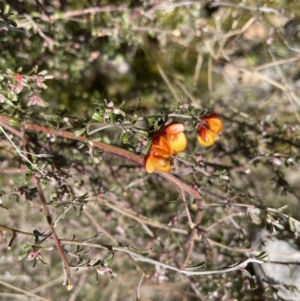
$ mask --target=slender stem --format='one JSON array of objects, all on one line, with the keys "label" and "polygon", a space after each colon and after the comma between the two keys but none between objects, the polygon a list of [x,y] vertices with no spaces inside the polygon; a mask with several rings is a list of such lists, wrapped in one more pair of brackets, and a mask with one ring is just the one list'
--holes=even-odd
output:
[{"label": "slender stem", "polygon": [[250,257],[244,261],[238,263],[227,267],[214,270],[200,271],[197,270],[181,269],[171,265],[149,258],[130,250],[128,247],[123,247],[100,244],[87,243],[83,241],[69,240],[63,240],[67,243],[73,245],[78,245],[91,247],[104,249],[112,251],[117,251],[129,254],[137,261],[146,262],[151,264],[160,266],[164,268],[178,272],[182,274],[189,275],[204,275],[219,274],[226,273],[238,270],[243,269],[250,263],[255,263],[262,264],[264,260],[259,260],[255,258]]},{"label": "slender stem", "polygon": [[282,13],[278,10],[273,8],[260,6],[247,6],[244,4],[243,3],[235,4],[228,2],[218,1],[216,1],[210,4],[211,7],[223,6],[232,7],[239,9],[243,9],[248,10],[261,12],[266,13],[273,13],[277,15],[282,16]]},{"label": "slender stem", "polygon": [[37,183],[37,190],[41,200],[45,216],[46,216],[49,227],[52,233],[52,236],[61,257],[63,264],[65,275],[64,285],[66,285],[67,290],[72,290],[73,286],[71,278],[71,272],[68,260],[67,259],[64,251],[60,241],[56,233],[54,226],[52,222],[52,218],[44,194],[43,190],[40,183]]},{"label": "slender stem", "polygon": [[181,266],[181,269],[183,269],[187,266],[191,255],[194,248],[196,235],[197,235],[198,227],[197,227],[201,222],[203,214],[203,209],[201,206],[201,204],[198,204],[198,211],[195,220],[195,226],[192,230],[187,242],[189,244],[189,248],[185,259]]},{"label": "slender stem", "polygon": [[13,235],[11,239],[7,248],[9,250],[11,250],[11,248],[14,242],[17,237],[17,234],[15,233],[13,233]]},{"label": "slender stem", "polygon": [[119,245],[119,244],[118,240],[109,233],[106,229],[101,226],[93,216],[88,210],[83,210],[84,213],[96,227],[98,232],[101,232],[115,244]]},{"label": "slender stem", "polygon": [[227,215],[224,217],[220,219],[206,228],[206,233],[210,232],[212,229],[213,228],[219,225],[224,221],[226,221],[226,220],[236,216],[241,216],[244,214],[239,212],[238,213],[234,213]]},{"label": "slender stem", "polygon": [[140,297],[140,290],[144,277],[144,276],[143,274],[139,282],[137,290],[136,295],[139,301]]},{"label": "slender stem", "polygon": [[12,228],[1,225],[0,226],[0,230],[3,231],[10,233],[14,235],[21,235],[31,237],[33,237],[33,233],[32,233],[21,231],[17,229]]},{"label": "slender stem", "polygon": [[13,285],[7,283],[0,280],[0,285],[2,285],[8,288],[23,294],[29,297],[29,296],[34,298],[31,300],[37,300],[48,301],[52,301],[49,299],[47,299],[39,296],[35,294],[19,288]]},{"label": "slender stem", "polygon": [[8,124],[3,122],[0,122],[0,126],[6,129],[11,133],[14,135],[20,137],[18,138],[22,138],[22,134],[17,130]]},{"label": "slender stem", "polygon": [[181,197],[184,204],[185,209],[187,216],[190,228],[192,229],[196,226],[195,225],[192,220],[190,212],[188,206],[185,195],[185,191],[182,189],[180,189]]},{"label": "slender stem", "polygon": [[194,238],[196,234],[196,232],[194,228],[191,233],[190,237],[188,241],[189,241],[189,246],[186,257],[184,261],[181,265],[180,269],[183,269],[188,265],[190,257],[194,248],[195,242]]},{"label": "slender stem", "polygon": [[153,220],[146,217],[135,212],[125,208],[121,208],[115,205],[111,204],[111,202],[106,201],[101,203],[100,204],[108,207],[113,210],[138,222],[142,224],[148,225],[159,229],[163,229],[167,231],[172,231],[172,232],[181,234],[186,235],[188,234],[188,231],[183,229],[177,228],[173,228]]},{"label": "slender stem", "polygon": [[[25,130],[33,132],[42,133],[46,134],[65,138],[85,142],[92,142],[94,147],[99,148],[103,150],[117,155],[137,163],[140,165],[143,165],[143,157],[131,152],[121,148],[101,142],[97,141],[92,141],[87,138],[83,136],[76,136],[71,132],[66,131],[57,129],[49,128],[36,124],[28,122],[23,122],[22,126]],[[196,189],[177,178],[174,175],[157,170],[156,169],[156,173],[167,180],[171,182],[179,188],[184,190],[197,200],[198,200],[204,205],[204,201],[201,196]],[[10,117],[4,115],[0,115],[0,123],[10,124]],[[20,156],[24,157],[24,155],[20,152]]]},{"label": "slender stem", "polygon": [[13,141],[10,138],[6,132],[1,125],[0,128],[3,133],[6,137],[16,150],[19,155],[27,162],[36,170],[44,176],[46,176],[46,174],[41,170],[25,156],[22,151],[20,151]]}]

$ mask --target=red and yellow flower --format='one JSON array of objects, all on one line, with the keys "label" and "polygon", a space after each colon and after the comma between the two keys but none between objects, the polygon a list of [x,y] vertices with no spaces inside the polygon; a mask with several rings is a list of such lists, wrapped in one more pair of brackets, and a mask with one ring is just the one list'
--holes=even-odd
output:
[{"label": "red and yellow flower", "polygon": [[155,154],[156,153],[152,150],[150,150],[150,152],[146,155],[144,159],[144,163],[143,163],[145,168],[148,173],[152,173],[157,169],[165,172],[169,172],[171,170],[171,166],[169,158],[165,158]]},{"label": "red and yellow flower", "polygon": [[216,140],[218,136],[222,131],[223,127],[223,124],[221,119],[218,115],[214,114],[213,114],[204,118],[204,119],[200,124],[198,127],[198,141],[201,145],[205,146],[209,146],[213,145]]},{"label": "red and yellow flower", "polygon": [[159,156],[165,158],[170,158],[172,154],[172,151],[171,146],[168,140],[164,136],[160,135],[156,135],[152,140],[152,144],[151,148],[153,152],[156,156]]},{"label": "red and yellow flower", "polygon": [[185,127],[184,125],[176,121],[174,121],[167,125],[164,129],[165,135],[170,144],[172,151],[173,154],[177,154],[183,152],[185,149],[187,145],[187,141],[186,137],[184,133]]},{"label": "red and yellow flower", "polygon": [[[171,157],[184,151],[187,145],[187,140],[185,134],[184,135],[185,126],[177,121],[173,121],[162,128],[152,139],[150,149],[143,162],[145,168],[148,173],[152,173],[156,170],[167,172],[171,172]],[[204,118],[198,126],[198,142],[204,146],[210,146],[214,144],[218,136],[222,132],[223,126],[221,118],[215,113]]]},{"label": "red and yellow flower", "polygon": [[177,121],[174,121],[164,127],[158,134],[153,137],[151,147],[149,153],[145,156],[144,161],[144,166],[147,172],[150,173],[154,172],[156,168],[157,169],[168,173],[171,169],[171,164],[170,160],[172,156],[184,151],[187,145],[187,141],[186,137],[184,133],[185,126]]}]

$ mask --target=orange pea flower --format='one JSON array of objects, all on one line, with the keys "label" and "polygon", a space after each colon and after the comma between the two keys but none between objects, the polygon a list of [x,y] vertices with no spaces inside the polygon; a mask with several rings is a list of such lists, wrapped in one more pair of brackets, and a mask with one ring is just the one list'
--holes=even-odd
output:
[{"label": "orange pea flower", "polygon": [[170,144],[172,151],[173,154],[177,154],[183,152],[185,149],[187,145],[187,141],[186,137],[184,133],[185,127],[184,125],[176,121],[174,121],[164,127],[163,131],[164,131]]},{"label": "orange pea flower", "polygon": [[201,145],[205,146],[209,146],[213,145],[217,137],[217,135],[213,132],[210,130],[203,127],[200,127],[198,130],[198,141]]},{"label": "orange pea flower", "polygon": [[218,115],[214,114],[205,118],[205,120],[210,130],[216,134],[216,135],[220,134],[223,128],[223,124],[222,121]]},{"label": "orange pea flower", "polygon": [[150,150],[150,152],[145,156],[143,164],[145,168],[148,173],[153,173],[155,170],[156,169],[166,172],[170,172],[171,168],[171,165],[169,159],[163,157],[155,154],[154,151]]},{"label": "orange pea flower", "polygon": [[164,127],[158,134],[154,136],[149,153],[145,156],[143,164],[147,172],[150,173],[154,172],[156,169],[167,172],[171,171],[171,165],[170,160],[171,156],[179,153],[184,151],[187,145],[187,140],[184,133],[184,125],[176,121],[174,121]]},{"label": "orange pea flower", "polygon": [[160,156],[164,158],[170,158],[172,153],[171,145],[167,139],[160,135],[158,135],[154,137],[152,141],[152,149],[155,155]]},{"label": "orange pea flower", "polygon": [[217,137],[221,132],[223,128],[223,125],[222,121],[218,115],[214,114],[206,117],[200,124],[198,128],[198,141],[201,145],[205,146],[209,146],[213,145],[217,138]]}]

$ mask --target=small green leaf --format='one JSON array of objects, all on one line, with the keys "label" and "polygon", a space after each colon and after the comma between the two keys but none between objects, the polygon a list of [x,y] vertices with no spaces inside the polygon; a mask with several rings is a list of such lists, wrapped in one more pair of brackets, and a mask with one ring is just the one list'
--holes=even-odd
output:
[{"label": "small green leaf", "polygon": [[44,70],[38,73],[38,74],[42,76],[46,75],[48,72],[47,70]]},{"label": "small green leaf", "polygon": [[154,124],[156,119],[154,118],[156,117],[148,117],[146,120],[149,125],[153,125]]},{"label": "small green leaf", "polygon": [[127,102],[124,100],[122,100],[122,102],[119,106],[118,108],[120,108]]},{"label": "small green leaf", "polygon": [[138,119],[139,118],[138,115],[134,114],[131,118],[131,123],[134,125]]},{"label": "small green leaf", "polygon": [[151,140],[148,140],[147,144],[143,150],[142,151],[143,156],[144,155],[147,154],[151,146],[152,142]]},{"label": "small green leaf", "polygon": [[76,198],[80,199],[85,200],[89,198],[89,196],[88,192],[86,193],[85,193],[82,195]]},{"label": "small green leaf", "polygon": [[276,227],[281,230],[284,230],[284,226],[280,224],[277,222],[273,222],[274,227]]},{"label": "small green leaf", "polygon": [[9,99],[5,98],[5,102],[6,104],[15,108],[16,108],[15,104],[11,101]]},{"label": "small green leaf", "polygon": [[51,246],[47,247],[41,247],[42,250],[48,251],[52,251],[54,248]]},{"label": "small green leaf", "polygon": [[83,261],[76,264],[77,267],[86,266],[89,264],[90,264],[90,260],[89,260],[84,261],[83,259]]},{"label": "small green leaf", "polygon": [[109,117],[109,121],[110,125],[113,125],[114,123],[114,119],[113,114],[109,114],[110,116]]},{"label": "small green leaf", "polygon": [[25,244],[21,247],[25,250],[31,250],[33,246],[29,244]]},{"label": "small green leaf", "polygon": [[92,119],[93,119],[99,122],[103,122],[103,118],[104,119],[102,115],[101,115],[97,112],[96,112],[92,115]]},{"label": "small green leaf", "polygon": [[8,91],[7,94],[8,99],[14,102],[18,100],[18,98],[15,92],[13,91]]},{"label": "small green leaf", "polygon": [[86,132],[86,128],[85,127],[80,129],[75,131],[74,134],[76,137],[80,136]]},{"label": "small green leaf", "polygon": [[125,144],[127,144],[129,139],[129,135],[128,132],[125,132],[122,137],[122,142]]},{"label": "small green leaf", "polygon": [[124,117],[126,117],[126,113],[124,111],[120,110],[119,109],[119,114],[123,116]]},{"label": "small green leaf", "polygon": [[168,198],[169,203],[170,202],[173,202],[177,200],[180,194],[179,192],[175,192],[174,194],[169,197],[171,198]]},{"label": "small green leaf", "polygon": [[292,232],[295,232],[296,230],[296,228],[293,222],[293,220],[291,217],[288,219],[290,228]]},{"label": "small green leaf", "polygon": [[23,260],[26,256],[27,258],[27,253],[26,253],[19,255],[18,258],[19,261]]},{"label": "small green leaf", "polygon": [[4,8],[4,14],[11,15],[9,12],[10,8],[9,4],[8,6],[7,4]]},{"label": "small green leaf", "polygon": [[256,259],[261,260],[267,259],[268,255],[266,252],[261,252],[259,255],[255,256]]},{"label": "small green leaf", "polygon": [[41,158],[47,158],[55,156],[51,154],[39,154],[37,155],[36,156],[36,157]]},{"label": "small green leaf", "polygon": [[0,208],[2,208],[6,210],[8,210],[8,207],[4,206],[5,205],[0,204]]},{"label": "small green leaf", "polygon": [[11,20],[8,21],[10,21],[10,25],[14,27],[17,27],[17,23]]},{"label": "small green leaf", "polygon": [[46,188],[46,183],[44,181],[40,181],[40,184],[43,190],[44,189]]},{"label": "small green leaf", "polygon": [[114,259],[114,254],[112,251],[111,254],[112,256],[109,258],[105,258],[103,261],[103,265],[105,266],[109,266],[113,263]]},{"label": "small green leaf", "polygon": [[99,281],[99,277],[97,271],[96,273],[96,283],[100,282]]},{"label": "small green leaf", "polygon": [[152,249],[147,250],[143,250],[135,248],[134,246],[130,246],[131,249],[135,252],[142,255],[147,256],[150,254],[151,250]]},{"label": "small green leaf", "polygon": [[54,200],[57,198],[57,194],[58,193],[54,192],[50,194],[50,202],[56,201]]},{"label": "small green leaf", "polygon": [[76,216],[80,215],[79,214],[79,212],[76,206],[73,206],[74,211]]}]

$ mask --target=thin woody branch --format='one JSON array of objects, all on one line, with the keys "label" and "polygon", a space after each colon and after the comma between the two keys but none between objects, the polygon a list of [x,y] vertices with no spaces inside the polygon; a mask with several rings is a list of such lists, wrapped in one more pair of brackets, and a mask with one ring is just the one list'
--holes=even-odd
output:
[{"label": "thin woody branch", "polygon": [[46,216],[49,227],[52,233],[52,237],[56,245],[62,260],[65,273],[65,278],[64,285],[66,285],[67,290],[72,290],[73,286],[71,279],[71,273],[70,266],[60,241],[56,233],[52,220],[51,214],[46,201],[43,190],[40,183],[37,183],[37,190],[40,197],[45,215]]},{"label": "thin woody branch", "polygon": [[[101,149],[108,152],[112,153],[129,160],[135,162],[140,165],[143,165],[143,158],[140,156],[124,149],[98,141],[90,141],[87,137],[81,136],[76,136],[72,132],[56,129],[46,127],[36,124],[28,122],[23,122],[22,124],[23,128],[27,131],[46,134],[64,138],[69,139],[75,140],[83,142],[92,142],[94,147]],[[171,182],[179,188],[184,190],[201,203],[203,207],[205,203],[198,191],[191,186],[187,184],[173,175],[169,173],[161,172],[163,171],[156,170],[155,172],[167,180]],[[0,123],[4,124],[9,125],[12,118],[4,115],[0,115]],[[9,130],[9,128],[6,129]]]}]

